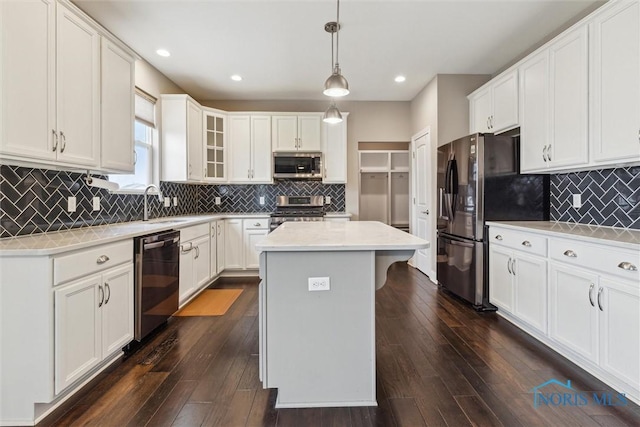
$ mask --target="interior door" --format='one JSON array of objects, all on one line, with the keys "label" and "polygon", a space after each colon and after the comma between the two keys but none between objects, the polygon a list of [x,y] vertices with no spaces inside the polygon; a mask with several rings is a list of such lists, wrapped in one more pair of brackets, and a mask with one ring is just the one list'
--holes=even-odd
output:
[{"label": "interior door", "polygon": [[415,227],[413,234],[430,242],[432,247],[416,251],[413,263],[414,266],[434,280],[436,280],[435,273],[435,263],[433,257],[433,247],[435,243],[435,239],[434,226],[432,220],[432,204],[431,189],[435,187],[433,184],[430,149],[430,133],[426,132],[417,137],[413,142],[415,153],[414,165],[413,169],[414,173],[414,195],[415,199],[413,216]]}]

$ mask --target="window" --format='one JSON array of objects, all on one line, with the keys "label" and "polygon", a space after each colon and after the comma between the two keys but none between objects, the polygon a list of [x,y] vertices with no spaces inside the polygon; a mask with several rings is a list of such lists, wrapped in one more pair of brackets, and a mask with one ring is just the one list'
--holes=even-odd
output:
[{"label": "window", "polygon": [[156,148],[157,135],[155,123],[155,107],[156,99],[137,89],[136,88],[135,101],[135,113],[134,134],[135,144],[134,148],[135,152],[134,157],[135,170],[133,174],[114,174],[109,176],[110,181],[118,183],[120,187],[119,192],[142,192],[148,185],[153,183],[157,184],[155,164],[157,164],[157,146]]}]

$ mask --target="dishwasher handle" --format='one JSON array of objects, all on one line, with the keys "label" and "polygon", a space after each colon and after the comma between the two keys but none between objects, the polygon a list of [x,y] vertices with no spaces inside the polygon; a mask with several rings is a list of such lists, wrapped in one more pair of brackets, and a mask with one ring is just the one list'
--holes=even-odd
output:
[{"label": "dishwasher handle", "polygon": [[179,242],[179,237],[174,237],[176,238],[173,238],[156,242],[144,244],[143,247],[144,251],[158,248],[166,246],[170,246]]}]

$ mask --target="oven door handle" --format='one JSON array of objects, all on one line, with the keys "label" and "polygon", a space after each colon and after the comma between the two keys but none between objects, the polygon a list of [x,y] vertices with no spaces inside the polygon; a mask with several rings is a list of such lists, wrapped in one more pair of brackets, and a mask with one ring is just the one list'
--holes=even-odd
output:
[{"label": "oven door handle", "polygon": [[148,250],[162,247],[177,243],[179,240],[178,236],[175,238],[166,240],[152,243],[144,244],[143,248],[145,251]]}]

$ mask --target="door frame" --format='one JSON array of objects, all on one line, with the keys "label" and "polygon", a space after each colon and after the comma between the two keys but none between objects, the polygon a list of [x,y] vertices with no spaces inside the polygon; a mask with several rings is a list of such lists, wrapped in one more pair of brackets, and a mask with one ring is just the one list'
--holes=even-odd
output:
[{"label": "door frame", "polygon": [[[416,185],[417,173],[416,141],[420,138],[428,134],[429,136],[429,159],[432,181],[430,191],[433,196],[436,192],[436,176],[433,172],[437,165],[434,164],[434,147],[435,141],[432,140],[430,126],[427,126],[415,134],[411,137],[410,148],[411,155],[410,180],[411,210],[410,208],[410,233],[414,235],[417,228],[416,193],[417,183]],[[437,246],[435,229],[435,225],[433,221],[434,215],[429,215],[428,227],[432,230],[433,241],[430,242],[431,261],[428,270],[427,275],[432,282],[437,283],[435,263],[435,255],[437,251]],[[432,195],[430,207],[431,212],[436,212],[434,209],[434,199]],[[409,259],[409,264],[415,268],[414,258]]]}]

